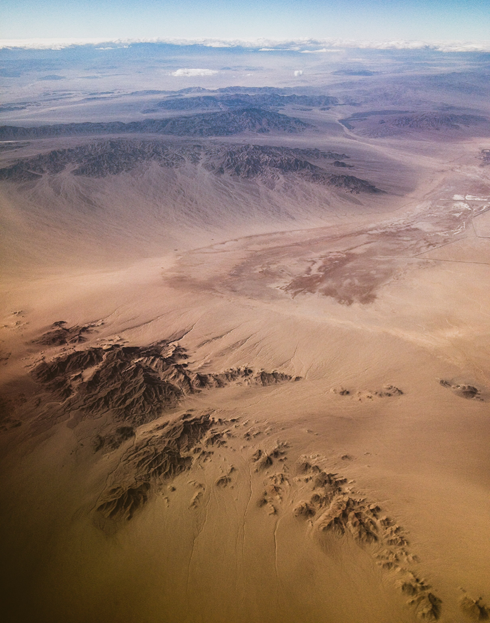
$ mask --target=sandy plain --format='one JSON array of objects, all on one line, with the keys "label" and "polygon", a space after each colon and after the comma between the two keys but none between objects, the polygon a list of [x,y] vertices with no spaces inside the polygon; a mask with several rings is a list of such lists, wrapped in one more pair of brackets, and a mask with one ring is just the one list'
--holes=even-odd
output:
[{"label": "sandy plain", "polygon": [[[347,153],[354,173],[386,192],[368,195],[315,186],[299,180],[216,178],[207,169],[164,170],[154,163],[104,178],[75,177],[69,168],[34,182],[2,183],[3,278],[2,283],[2,530],[4,610],[8,621],[226,622],[407,623],[421,619],[455,623],[488,618],[490,602],[490,460],[488,449],[490,430],[490,298],[490,170],[478,159],[489,140],[484,136],[368,137],[338,123],[349,115],[334,108],[324,113],[294,111],[302,119],[315,120],[320,131],[293,136],[234,136],[219,143],[311,147]],[[17,159],[93,141],[78,137],[40,140],[1,155],[6,167]],[[90,353],[91,363],[77,364],[80,353]],[[182,392],[169,396],[169,383]]]}]

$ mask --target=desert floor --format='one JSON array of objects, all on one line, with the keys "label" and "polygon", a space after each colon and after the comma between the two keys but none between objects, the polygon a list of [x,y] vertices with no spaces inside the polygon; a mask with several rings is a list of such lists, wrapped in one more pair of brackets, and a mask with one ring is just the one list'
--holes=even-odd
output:
[{"label": "desert floor", "polygon": [[[219,185],[207,174],[194,178],[148,168],[97,181],[71,178],[68,172],[36,184],[6,185],[2,188],[4,268],[0,315],[3,408],[1,444],[2,606],[9,621],[155,623],[296,623],[409,623],[419,618],[451,623],[482,619],[490,602],[490,365],[490,167],[483,167],[477,157],[486,140],[475,138],[436,144],[415,139],[364,139],[344,129],[331,139],[328,147],[349,150],[357,170],[389,193],[366,198],[331,194],[322,213],[322,196],[304,186],[278,196],[264,184],[254,204],[245,181]],[[111,395],[115,382],[127,404],[154,400],[148,379],[162,368],[173,383],[189,373],[193,384],[158,414],[135,421]],[[111,367],[93,395],[85,393],[103,358],[133,347],[126,372]],[[84,369],[64,369],[59,360],[92,348],[99,359]],[[48,340],[56,321],[78,338],[63,344]],[[60,392],[68,382],[76,402],[53,391],[55,381]],[[37,372],[43,364],[50,368],[43,386]],[[295,220],[283,215],[299,204]],[[129,436],[115,439],[125,425]],[[70,146],[70,138],[52,144]],[[202,201],[194,219],[191,208]]]}]

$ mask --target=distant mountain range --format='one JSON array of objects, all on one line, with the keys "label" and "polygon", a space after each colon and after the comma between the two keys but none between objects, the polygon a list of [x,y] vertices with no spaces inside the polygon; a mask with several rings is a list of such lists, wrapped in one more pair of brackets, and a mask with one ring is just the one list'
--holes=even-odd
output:
[{"label": "distant mountain range", "polygon": [[437,131],[442,133],[471,134],[476,127],[479,131],[490,132],[490,121],[485,117],[480,115],[433,111],[423,112],[416,112],[405,110],[381,110],[356,113],[347,118],[339,120],[341,124],[348,129],[360,134],[375,138],[412,133]]},{"label": "distant mountain range", "polygon": [[159,110],[191,110],[214,109],[234,110],[252,107],[259,108],[279,108],[289,105],[294,105],[320,108],[325,109],[339,104],[338,98],[324,95],[302,95],[292,94],[288,95],[266,92],[255,94],[239,94],[235,93],[221,93],[217,95],[209,95],[190,97],[173,96],[156,103],[153,108],[142,111],[144,113],[153,113]]},{"label": "distant mountain range", "polygon": [[199,114],[191,116],[184,116],[165,119],[150,119],[125,123],[121,122],[79,123],[48,125],[34,127],[0,126],[0,140],[32,139],[71,136],[115,134],[158,134],[182,136],[228,136],[244,132],[263,133],[275,132],[296,133],[301,132],[313,126],[296,118],[252,107],[231,111]]}]

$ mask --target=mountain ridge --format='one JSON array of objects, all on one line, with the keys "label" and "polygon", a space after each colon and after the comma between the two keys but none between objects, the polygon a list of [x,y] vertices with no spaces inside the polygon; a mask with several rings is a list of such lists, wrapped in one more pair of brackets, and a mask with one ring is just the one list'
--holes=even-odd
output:
[{"label": "mountain ridge", "polygon": [[[228,175],[243,179],[277,180],[281,177],[295,176],[309,183],[339,188],[356,194],[361,192],[370,193],[382,192],[372,183],[352,175],[343,175],[327,170],[325,166],[339,167],[349,155],[341,153],[323,151],[316,149],[306,149],[259,145],[171,144],[156,140],[151,141],[116,139],[78,146],[74,148],[54,150],[28,158],[19,159],[9,166],[0,169],[0,180],[16,182],[36,181],[46,174],[55,175],[70,167],[73,175],[98,178],[130,171],[144,162],[157,162],[161,167],[173,169],[187,165],[200,166],[217,176]],[[320,167],[317,161],[333,161]]]},{"label": "mountain ridge", "polygon": [[118,121],[110,122],[91,122],[60,124],[32,127],[6,126],[0,126],[0,140],[9,140],[112,134],[163,134],[181,136],[229,136],[243,132],[268,133],[272,131],[291,133],[301,132],[314,126],[294,117],[290,117],[279,113],[255,108],[244,108],[237,110],[224,112],[206,113],[189,116],[184,116],[161,119],[148,119],[126,123]]}]

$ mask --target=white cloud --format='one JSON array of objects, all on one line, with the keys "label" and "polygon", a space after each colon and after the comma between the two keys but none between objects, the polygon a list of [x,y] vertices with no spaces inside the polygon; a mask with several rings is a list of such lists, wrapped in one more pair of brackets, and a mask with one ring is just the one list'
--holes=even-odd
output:
[{"label": "white cloud", "polygon": [[294,72],[294,76],[297,77],[298,77],[303,75],[303,71],[301,70],[295,70]]},{"label": "white cloud", "polygon": [[296,50],[296,48],[292,48],[284,47],[286,48],[274,47],[264,47],[266,48],[261,48],[260,47],[259,52],[268,52],[283,51],[287,51]]},{"label": "white cloud", "polygon": [[218,71],[214,70],[198,68],[182,68],[170,73],[170,75],[178,77],[185,77],[206,76],[210,76],[214,75],[218,73]]},{"label": "white cloud", "polygon": [[[269,40],[265,39],[247,40],[205,39],[141,38],[137,39],[63,39],[0,39],[0,48],[54,49],[58,50],[69,47],[92,45],[101,49],[102,45],[113,45],[117,47],[126,47],[132,44],[143,43],[167,44],[174,45],[191,45],[211,47],[240,48],[254,49],[265,52],[284,51],[307,53],[323,53],[346,49],[414,50],[424,49],[445,52],[490,52],[490,41],[427,41],[387,40],[383,41],[328,39]],[[185,74],[189,75],[210,75],[208,74]]]},{"label": "white cloud", "polygon": [[301,50],[301,53],[327,53],[338,52],[339,48],[335,49],[331,48],[327,49],[328,48],[320,48],[322,49],[310,50]]},{"label": "white cloud", "polygon": [[4,39],[0,40],[0,48],[11,48],[34,49],[45,49],[60,50],[68,47],[88,45],[96,45],[104,43],[113,43],[112,41],[108,41],[105,39],[83,39],[61,38],[55,38],[51,39]]}]

